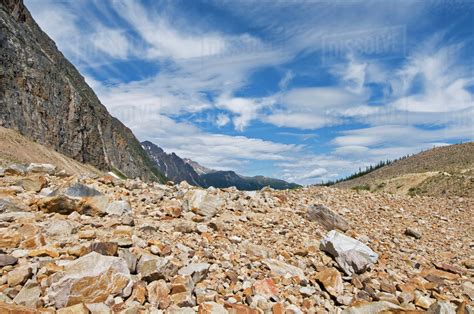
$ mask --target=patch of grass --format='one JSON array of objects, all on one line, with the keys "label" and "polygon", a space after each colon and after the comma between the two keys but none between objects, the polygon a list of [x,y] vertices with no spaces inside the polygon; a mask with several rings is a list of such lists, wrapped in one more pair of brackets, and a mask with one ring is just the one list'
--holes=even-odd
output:
[{"label": "patch of grass", "polygon": [[121,179],[123,180],[127,179],[127,176],[117,168],[116,167],[112,167],[111,172],[112,172],[116,175]]},{"label": "patch of grass", "polygon": [[354,190],[358,192],[361,191],[370,191],[370,185],[366,184],[362,185],[359,185],[352,188],[352,190]]},{"label": "patch of grass", "polygon": [[421,192],[419,188],[415,187],[411,187],[413,188],[409,188],[408,192],[406,193],[410,196],[414,196],[420,194],[420,192]]}]

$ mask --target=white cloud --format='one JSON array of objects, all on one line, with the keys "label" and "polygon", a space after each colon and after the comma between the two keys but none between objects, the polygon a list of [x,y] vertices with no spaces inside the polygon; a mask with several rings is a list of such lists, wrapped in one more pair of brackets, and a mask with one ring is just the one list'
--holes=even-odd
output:
[{"label": "white cloud", "polygon": [[234,116],[232,120],[236,130],[242,131],[248,126],[251,121],[255,119],[259,116],[259,112],[264,108],[272,106],[276,101],[272,98],[244,98],[236,97],[232,98],[225,95],[221,95],[216,101],[215,106],[216,104],[217,108],[226,110],[234,114]]},{"label": "white cloud", "polygon": [[163,116],[155,116],[154,119],[144,119],[129,124],[133,132],[142,140],[150,140],[162,147],[168,152],[172,151],[184,158],[190,158],[198,162],[207,167],[218,169],[231,169],[246,174],[245,166],[247,162],[256,161],[283,161],[292,159],[291,155],[301,150],[301,146],[290,144],[284,144],[253,138],[242,136],[231,136],[204,132],[192,125],[185,123],[178,123],[173,120]]},{"label": "white cloud", "polygon": [[344,147],[347,146],[360,146],[376,148],[377,147],[391,147],[410,146],[415,147],[426,143],[441,142],[456,139],[473,139],[474,133],[474,129],[469,125],[457,125],[449,126],[432,130],[423,129],[412,126],[396,125],[385,125],[373,127],[356,129],[341,132],[343,135],[337,137],[332,140],[333,145]]},{"label": "white cloud", "polygon": [[281,80],[280,79],[279,86],[280,90],[286,90],[288,86],[288,85],[295,76],[294,72],[291,70],[289,70],[285,72],[285,74]]},{"label": "white cloud", "polygon": [[226,125],[230,122],[230,119],[228,115],[224,114],[218,114],[217,119],[216,117],[216,122],[215,122],[218,127],[222,127]]},{"label": "white cloud", "polygon": [[465,68],[458,64],[459,60],[458,54],[461,47],[457,45],[445,46],[439,49],[435,46],[429,45],[409,58],[409,62],[398,72],[396,77],[391,83],[396,94],[400,97],[389,105],[397,109],[410,112],[450,112],[474,107],[474,101],[471,93],[465,89],[474,82]]},{"label": "white cloud", "polygon": [[324,168],[316,168],[308,173],[303,175],[298,178],[298,182],[299,181],[307,179],[312,179],[319,178],[328,173],[328,171]]},{"label": "white cloud", "polygon": [[131,48],[130,43],[126,36],[121,31],[99,26],[97,29],[96,33],[92,34],[91,39],[92,42],[95,47],[104,53],[109,55],[113,58],[122,59],[126,59],[131,52]]},{"label": "white cloud", "polygon": [[319,129],[323,127],[334,125],[340,123],[340,120],[327,115],[315,113],[294,113],[285,111],[280,113],[278,112],[268,115],[262,118],[265,122],[275,125],[279,127],[289,127],[293,128],[302,129],[312,130]]},{"label": "white cloud", "polygon": [[355,94],[350,91],[343,88],[335,87],[312,87],[310,88],[297,88],[290,90],[281,97],[281,102],[293,110],[309,110],[314,112],[316,110],[331,110],[342,107],[347,108],[356,105],[364,104],[368,96]]},{"label": "white cloud", "polygon": [[160,15],[156,11],[144,8],[139,2],[131,1],[115,1],[114,8],[120,16],[126,20],[141,36],[149,45],[148,49],[145,54],[147,58],[155,58],[170,57],[175,59],[184,58],[193,58],[219,54],[225,49],[226,43],[224,38],[220,35],[216,33],[200,34],[190,34],[182,32],[172,27],[171,21],[167,21],[165,17]]}]

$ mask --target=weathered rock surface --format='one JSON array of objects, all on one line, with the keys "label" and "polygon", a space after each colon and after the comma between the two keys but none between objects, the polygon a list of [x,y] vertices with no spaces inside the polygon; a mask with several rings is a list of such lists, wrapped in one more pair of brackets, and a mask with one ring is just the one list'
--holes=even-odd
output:
[{"label": "weathered rock surface", "polygon": [[185,210],[191,211],[202,216],[209,218],[215,216],[217,212],[224,204],[223,199],[218,195],[207,190],[196,189],[192,189],[187,192],[184,197],[184,204]]},{"label": "weathered rock surface", "polygon": [[[241,192],[234,189],[211,189],[202,191],[218,198],[222,204],[210,218],[188,209],[185,194],[191,190],[199,190],[186,184],[164,185],[133,180],[111,182],[102,178],[73,178],[61,175],[44,174],[48,181],[47,189],[53,193],[29,191],[13,186],[22,176],[17,175],[0,177],[0,189],[7,195],[2,218],[0,224],[0,312],[34,309],[57,310],[61,313],[154,313],[159,310],[169,313],[221,313],[338,313],[377,313],[383,311],[448,311],[454,307],[458,313],[470,313],[473,298],[472,271],[467,266],[471,257],[471,230],[465,224],[470,221],[474,201],[470,199],[435,199],[352,192],[319,187],[312,187],[294,191],[272,191]],[[351,228],[343,234],[335,230],[328,232],[321,223],[307,221],[307,206],[316,198],[330,208],[338,208]],[[75,201],[69,212],[60,207],[51,211],[43,210],[38,204],[58,195]],[[131,207],[111,214],[104,211],[110,203],[123,202]],[[416,240],[403,234],[409,225],[424,235]],[[446,225],[440,217],[446,217],[453,223]],[[181,208],[181,212],[170,211],[170,207]],[[89,210],[81,211],[86,202]]]},{"label": "weathered rock surface", "polygon": [[47,295],[51,303],[57,308],[61,308],[81,303],[97,303],[106,301],[109,296],[120,296],[125,297],[129,295],[131,291],[131,279],[127,264],[123,259],[116,257],[105,256],[92,252],[70,263],[65,265],[64,271],[56,273],[51,279],[51,285],[48,290]]},{"label": "weathered rock surface", "polygon": [[342,279],[341,275],[337,269],[333,268],[327,268],[317,273],[315,278],[321,283],[327,292],[331,295],[336,298],[343,293],[344,288]]},{"label": "weathered rock surface", "polygon": [[326,230],[330,231],[334,229],[338,229],[342,231],[346,231],[349,229],[349,225],[347,221],[327,207],[321,204],[313,205],[308,208],[307,214],[309,221],[314,221],[319,223],[326,228]]},{"label": "weathered rock surface", "polygon": [[377,262],[378,254],[373,251],[367,246],[361,242],[336,231],[334,230],[328,233],[321,241],[321,250],[326,252],[335,259],[339,266],[343,269],[346,274],[351,275],[355,273],[358,274],[364,272],[373,264]]}]

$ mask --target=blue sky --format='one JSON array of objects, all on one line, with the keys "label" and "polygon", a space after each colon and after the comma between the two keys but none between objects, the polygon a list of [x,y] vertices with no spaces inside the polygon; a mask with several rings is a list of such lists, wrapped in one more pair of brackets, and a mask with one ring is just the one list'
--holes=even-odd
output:
[{"label": "blue sky", "polygon": [[25,0],[26,4],[41,27],[53,39],[64,54],[80,71],[111,113],[132,129],[140,140],[150,140],[167,150],[215,169],[232,169],[244,175],[261,174],[307,184],[338,178],[370,164],[440,145],[474,140],[474,3],[470,1],[348,1],[151,1],[82,1]]}]

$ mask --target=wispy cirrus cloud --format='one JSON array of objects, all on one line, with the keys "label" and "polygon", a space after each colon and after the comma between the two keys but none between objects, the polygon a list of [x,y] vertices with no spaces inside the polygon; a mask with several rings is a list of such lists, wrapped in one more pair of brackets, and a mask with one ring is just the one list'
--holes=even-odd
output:
[{"label": "wispy cirrus cloud", "polygon": [[233,168],[246,174],[262,173],[307,183],[336,178],[371,163],[438,144],[474,139],[474,121],[472,65],[467,53],[472,47],[472,33],[463,28],[473,13],[473,7],[462,3],[406,1],[294,2],[232,2],[213,1],[182,7],[180,2],[113,1],[66,1],[26,0],[27,5],[43,29],[57,42],[58,46],[81,71],[112,114],[118,117],[142,139],[151,139],[168,150],[215,168]]}]

